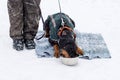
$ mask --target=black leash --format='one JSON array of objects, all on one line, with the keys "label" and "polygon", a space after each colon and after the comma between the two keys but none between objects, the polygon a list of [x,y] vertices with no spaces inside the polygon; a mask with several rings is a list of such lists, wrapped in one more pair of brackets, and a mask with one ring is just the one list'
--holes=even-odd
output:
[{"label": "black leash", "polygon": [[[33,0],[34,4],[36,4],[36,5],[39,9],[39,13],[41,20],[42,18],[43,27],[43,31],[45,29],[45,25],[44,18],[43,18],[41,9],[40,9],[38,4],[37,6],[37,2],[34,0]],[[45,31],[42,36],[38,38],[35,38],[38,40],[44,37],[45,35]]]},{"label": "black leash", "polygon": [[43,18],[41,9],[40,9],[38,4],[37,6],[37,2],[34,0],[33,0],[34,4],[39,8],[39,14],[42,20],[43,26],[45,29],[45,23]]},{"label": "black leash", "polygon": [[[43,26],[43,30],[45,30],[45,25],[44,18],[43,18],[41,10],[39,8],[40,12],[40,16],[42,20]],[[45,32],[44,32],[41,37],[35,39],[39,40],[45,36]]]},{"label": "black leash", "polygon": [[[40,14],[40,16],[42,20],[43,26],[43,31],[45,28],[45,24],[44,19],[42,15],[42,11]],[[40,9],[40,11],[41,11],[41,10]]]},{"label": "black leash", "polygon": [[62,21],[61,24],[64,28],[64,21],[62,17],[62,13],[61,8],[60,0],[58,0],[59,7],[61,20]]}]

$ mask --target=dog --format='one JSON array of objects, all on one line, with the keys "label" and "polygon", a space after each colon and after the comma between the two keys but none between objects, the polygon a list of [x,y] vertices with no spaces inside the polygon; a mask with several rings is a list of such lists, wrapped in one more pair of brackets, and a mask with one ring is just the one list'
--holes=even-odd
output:
[{"label": "dog", "polygon": [[55,14],[47,16],[49,17],[45,20],[44,29],[45,33],[45,37],[49,38],[49,42],[50,42],[54,49],[54,55],[57,59],[58,58],[61,56],[65,58],[74,58],[80,56],[78,55],[83,55],[83,53],[82,49],[79,48],[75,42],[76,36],[75,32],[74,34],[75,23],[67,14],[63,13],[57,13]]}]

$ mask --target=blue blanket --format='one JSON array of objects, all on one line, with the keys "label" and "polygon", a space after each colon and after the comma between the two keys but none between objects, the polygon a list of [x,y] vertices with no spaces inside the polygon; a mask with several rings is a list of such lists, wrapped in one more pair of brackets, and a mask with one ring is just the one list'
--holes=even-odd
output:
[{"label": "blue blanket", "polygon": [[[100,58],[111,58],[109,51],[105,42],[101,34],[85,33],[81,33],[76,30],[75,32],[76,34],[76,42],[79,47],[84,51],[84,55],[82,56],[79,57],[81,58],[89,59]],[[48,38],[42,37],[44,38],[38,39],[39,38],[42,36],[43,32],[44,31],[39,31],[37,35],[36,34],[35,44],[36,42],[36,47],[35,49],[37,56],[41,58],[42,57],[53,57],[53,48],[48,41]]]}]

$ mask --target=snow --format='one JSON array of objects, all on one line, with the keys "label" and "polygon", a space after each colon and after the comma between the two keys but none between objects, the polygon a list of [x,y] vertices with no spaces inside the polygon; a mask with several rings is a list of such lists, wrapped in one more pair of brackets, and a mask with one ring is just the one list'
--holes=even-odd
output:
[{"label": "snow", "polygon": [[[120,57],[119,51],[120,39],[119,35],[120,33],[120,1],[118,0],[59,0],[61,1],[62,11],[63,12],[67,13],[69,16],[73,18],[76,23],[76,29],[80,31],[80,32],[84,32],[101,33],[103,36],[107,44],[108,48],[110,51],[112,58],[110,59],[92,59],[94,60],[79,59],[79,62],[77,66],[67,66],[62,64],[59,59],[53,58],[37,58],[36,53],[35,55],[35,50],[29,50],[19,51],[21,52],[15,51],[12,47],[12,41],[9,36],[9,19],[7,9],[7,0],[0,0],[0,28],[1,26],[0,33],[0,80],[120,80],[119,73],[120,75],[120,61],[119,57]],[[42,0],[41,5],[42,12],[45,19],[46,19],[48,15],[55,13],[59,11],[58,3],[57,0]],[[42,24],[40,20],[40,25],[39,30],[42,30]]]}]

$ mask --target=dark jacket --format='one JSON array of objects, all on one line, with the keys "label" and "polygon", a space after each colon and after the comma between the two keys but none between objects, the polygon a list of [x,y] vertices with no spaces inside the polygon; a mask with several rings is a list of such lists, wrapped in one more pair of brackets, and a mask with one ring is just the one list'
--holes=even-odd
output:
[{"label": "dark jacket", "polygon": [[55,13],[57,14],[49,15],[45,22],[45,28],[44,29],[46,29],[46,28],[49,29],[50,38],[49,36],[50,40],[55,41],[59,40],[58,39],[58,37],[57,33],[59,29],[61,26],[62,21],[61,18],[62,17],[64,22],[66,26],[68,26],[73,29],[75,26],[75,24],[73,20],[67,15],[63,13]]}]

